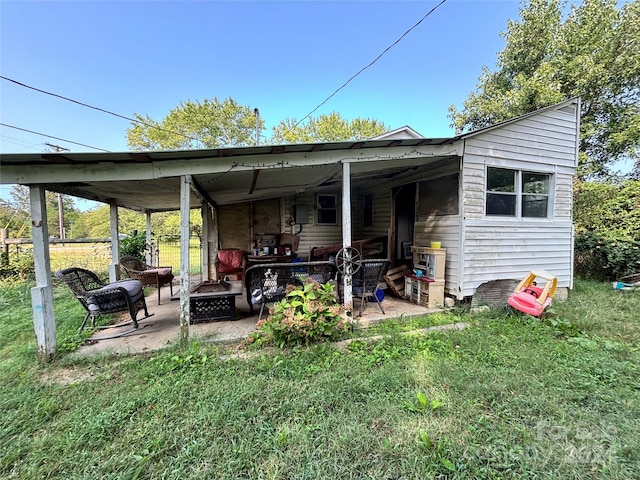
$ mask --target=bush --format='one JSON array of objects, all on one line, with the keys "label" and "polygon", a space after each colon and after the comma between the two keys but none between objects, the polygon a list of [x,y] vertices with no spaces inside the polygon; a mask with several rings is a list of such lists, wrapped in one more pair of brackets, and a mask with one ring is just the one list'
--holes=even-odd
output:
[{"label": "bush", "polygon": [[305,285],[297,286],[289,285],[285,298],[270,308],[268,317],[264,320],[260,320],[257,325],[257,332],[249,336],[244,345],[267,345],[274,344],[278,346],[306,344],[326,340],[333,340],[338,338],[349,328],[344,316],[344,308],[339,304],[335,295],[333,286],[329,283],[322,285],[317,282],[309,281]]},{"label": "bush", "polygon": [[0,255],[0,280],[11,279],[33,280],[35,277],[35,272],[33,252],[30,250],[22,250],[8,256],[8,261],[7,257],[4,253]]},{"label": "bush", "polygon": [[120,250],[121,256],[132,256],[144,260],[145,256],[145,251],[147,247],[146,240],[146,233],[137,233],[124,238],[120,243]]},{"label": "bush", "polygon": [[592,233],[580,233],[575,236],[575,274],[583,278],[607,281],[616,280],[623,276],[640,272],[640,242],[624,240],[609,239]]}]

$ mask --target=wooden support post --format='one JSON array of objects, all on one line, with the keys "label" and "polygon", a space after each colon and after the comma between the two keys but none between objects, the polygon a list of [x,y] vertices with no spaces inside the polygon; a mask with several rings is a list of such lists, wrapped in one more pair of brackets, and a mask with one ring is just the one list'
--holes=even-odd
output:
[{"label": "wooden support post", "polygon": [[[343,165],[342,207],[342,224],[343,248],[350,247],[352,242],[351,227],[351,197],[350,174],[350,163],[345,161]],[[349,263],[345,261],[346,269],[344,279],[344,304],[347,309],[353,309],[352,279],[351,269]]]},{"label": "wooden support post", "polygon": [[33,317],[34,327],[37,345],[37,353],[38,361],[43,362],[50,360],[56,352],[56,327],[54,314],[49,249],[45,189],[41,186],[33,184],[30,188],[30,204],[32,223],[32,232],[36,285],[31,290]]},{"label": "wooden support post", "polygon": [[210,280],[210,256],[209,249],[210,245],[208,241],[209,233],[211,226],[212,219],[210,206],[203,200],[201,203],[202,231],[201,250],[201,263],[202,281],[206,281]]},{"label": "wooden support post", "polygon": [[119,244],[119,228],[118,209],[117,205],[110,204],[110,227],[111,249],[111,263],[109,266],[109,281],[112,283],[118,280],[120,275],[119,268],[120,249]]},{"label": "wooden support post", "polygon": [[180,297],[180,339],[182,344],[187,344],[189,337],[189,325],[190,311],[189,290],[190,286],[189,271],[189,264],[190,258],[189,251],[190,229],[190,205],[191,175],[185,175],[181,177],[180,192]]},{"label": "wooden support post", "polygon": [[2,250],[0,256],[0,262],[4,265],[9,265],[9,245],[4,241],[9,238],[9,230],[6,228],[2,228],[0,231],[0,242],[2,245]]},{"label": "wooden support post", "polygon": [[151,216],[151,211],[146,211],[145,214],[146,218],[146,222],[145,241],[148,248],[146,249],[145,260],[148,265],[161,266],[159,265],[155,265],[156,260],[153,256],[152,240],[151,235],[152,235]]}]

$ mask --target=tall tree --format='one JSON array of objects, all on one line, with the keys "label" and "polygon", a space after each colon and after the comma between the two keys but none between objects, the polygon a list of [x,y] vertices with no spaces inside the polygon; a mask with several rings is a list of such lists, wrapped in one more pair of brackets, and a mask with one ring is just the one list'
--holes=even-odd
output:
[{"label": "tall tree", "polygon": [[[240,105],[231,98],[220,101],[216,97],[202,101],[187,101],[172,109],[160,123],[147,115],[134,114],[138,122],[131,125],[127,132],[127,143],[133,150],[168,150],[210,148],[230,146],[246,146],[255,144],[256,124],[256,115],[250,107]],[[262,131],[264,124],[262,120],[258,118],[258,131]]]},{"label": "tall tree", "polygon": [[460,112],[452,105],[449,110],[453,125],[458,131],[475,130],[556,103],[570,97],[580,95],[582,99],[579,173],[581,177],[608,175],[611,164],[622,158],[638,159],[640,140],[640,2],[633,0],[618,6],[617,0],[585,0],[579,5],[572,4],[567,17],[563,18],[564,3],[557,0],[531,0],[522,2],[519,21],[510,20],[502,34],[507,44],[498,55],[497,69],[494,73],[484,66],[476,91],[469,94]]},{"label": "tall tree", "polygon": [[[31,237],[30,218],[30,195],[28,186],[18,185],[14,185],[11,190],[11,201],[4,201],[4,206],[13,212],[6,225],[1,225],[10,229],[10,235],[22,237]],[[46,192],[47,224],[50,236],[57,237],[60,235],[59,218],[59,206],[57,194],[53,192]],[[79,213],[75,206],[73,197],[62,195],[62,201],[63,223],[65,230],[65,236],[70,238],[70,233],[73,224],[76,220]]]},{"label": "tall tree", "polygon": [[311,117],[308,122],[297,125],[297,119],[286,119],[274,126],[270,143],[275,144],[289,143],[287,144],[322,142],[329,142],[359,140],[374,137],[389,130],[382,122],[372,119],[366,119],[356,118],[352,121],[342,118],[339,113],[333,112],[328,115],[321,115],[316,118]]}]

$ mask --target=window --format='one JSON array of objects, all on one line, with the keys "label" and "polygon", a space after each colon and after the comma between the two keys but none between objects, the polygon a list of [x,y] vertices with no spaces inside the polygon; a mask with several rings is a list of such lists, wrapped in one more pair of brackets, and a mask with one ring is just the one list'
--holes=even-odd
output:
[{"label": "window", "polygon": [[317,224],[321,224],[336,225],[338,222],[337,195],[329,194],[317,194]]},{"label": "window", "polygon": [[424,216],[459,215],[459,195],[458,191],[459,179],[459,174],[454,174],[419,183],[419,215]]},{"label": "window", "polygon": [[374,215],[373,204],[374,194],[365,194],[363,198],[363,227],[369,227],[373,226],[374,222]]},{"label": "window", "polygon": [[551,175],[533,172],[491,167],[487,167],[486,215],[534,218],[548,218],[550,195],[550,183]]}]

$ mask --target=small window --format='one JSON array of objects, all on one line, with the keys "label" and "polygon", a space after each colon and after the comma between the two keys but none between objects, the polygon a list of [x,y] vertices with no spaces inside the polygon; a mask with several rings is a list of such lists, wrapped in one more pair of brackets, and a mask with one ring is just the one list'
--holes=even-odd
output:
[{"label": "small window", "polygon": [[338,222],[337,195],[327,194],[319,194],[317,197],[317,224],[321,224],[336,225]]},{"label": "small window", "polygon": [[374,215],[373,204],[374,194],[365,194],[363,198],[363,227],[369,227],[373,226],[374,222]]},{"label": "small window", "polygon": [[486,215],[537,218],[547,218],[550,200],[550,175],[538,173],[490,167],[487,170]]},{"label": "small window", "polygon": [[459,214],[459,174],[453,174],[422,182],[419,183],[419,216],[431,216],[454,215]]}]

